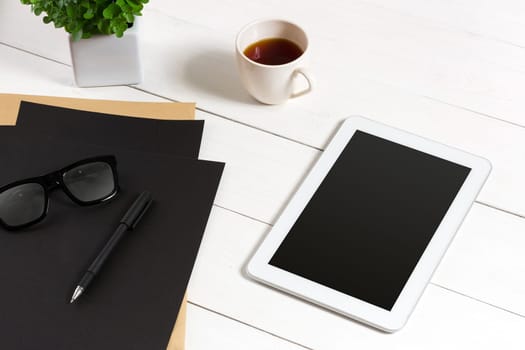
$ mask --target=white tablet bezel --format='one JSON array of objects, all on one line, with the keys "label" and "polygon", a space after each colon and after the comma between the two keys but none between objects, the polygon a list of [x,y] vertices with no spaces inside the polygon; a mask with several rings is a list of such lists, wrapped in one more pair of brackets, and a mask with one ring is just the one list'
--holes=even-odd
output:
[{"label": "white tablet bezel", "polygon": [[[388,332],[392,332],[401,328],[406,322],[464,218],[471,206],[491,170],[491,166],[488,160],[471,154],[362,117],[351,117],[346,119],[324,152],[305,179],[283,212],[246,267],[247,274],[254,279],[345,315]],[[386,310],[348,295],[273,266],[268,263],[311,198],[357,129],[362,131],[470,168],[470,172],[416,266],[391,310]]]}]

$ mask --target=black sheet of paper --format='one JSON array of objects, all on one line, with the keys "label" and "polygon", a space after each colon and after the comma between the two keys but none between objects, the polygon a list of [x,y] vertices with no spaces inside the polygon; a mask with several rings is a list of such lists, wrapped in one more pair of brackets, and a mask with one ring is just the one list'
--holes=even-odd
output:
[{"label": "black sheet of paper", "polygon": [[[113,201],[90,207],[82,207],[75,204],[60,191],[55,191],[51,194],[48,214],[44,221],[19,233],[10,233],[0,228],[0,348],[5,349],[68,349],[165,349],[188,282],[217,188],[224,164],[114,148],[80,144],[66,144],[8,140],[0,137],[0,186],[18,179],[41,175],[88,156],[113,154],[117,157],[121,191]],[[76,284],[107,239],[113,232],[124,213],[142,190],[152,191],[154,203],[135,230],[128,233],[92,284],[74,305],[68,303]]]},{"label": "black sheet of paper", "polygon": [[45,105],[21,101],[16,127],[10,126],[0,127],[0,137],[11,140],[21,138],[28,139],[55,140],[111,146],[142,151],[172,154],[184,157],[198,158],[204,122],[193,120],[157,120],[142,118],[125,117]]}]

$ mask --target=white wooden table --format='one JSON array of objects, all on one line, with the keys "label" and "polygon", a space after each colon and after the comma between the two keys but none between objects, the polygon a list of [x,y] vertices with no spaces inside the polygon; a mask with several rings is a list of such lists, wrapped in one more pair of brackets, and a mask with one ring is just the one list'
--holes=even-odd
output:
[{"label": "white wooden table", "polygon": [[[74,87],[66,34],[50,25],[45,25],[16,0],[0,0],[0,92],[27,93],[78,97],[152,101],[166,100],[198,102],[198,118],[206,120],[201,158],[225,161],[227,165],[190,284],[187,349],[377,349],[524,349],[525,337],[525,2],[518,0],[486,1],[416,0],[330,0],[316,1],[194,0],[190,1],[152,0],[144,12],[142,50],[145,79],[139,86],[81,89]],[[381,333],[246,279],[240,271],[344,117],[359,114],[489,158],[494,170],[405,328],[392,335]],[[319,84],[313,93],[280,106],[262,106],[250,98],[240,86],[234,59],[234,34],[246,23],[261,17],[281,17],[303,25],[311,39],[312,68]]]}]

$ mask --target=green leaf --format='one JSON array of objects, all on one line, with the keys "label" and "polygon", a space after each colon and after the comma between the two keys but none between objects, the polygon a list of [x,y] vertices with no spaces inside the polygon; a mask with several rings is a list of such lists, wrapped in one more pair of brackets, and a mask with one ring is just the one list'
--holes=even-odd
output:
[{"label": "green leaf", "polygon": [[20,3],[29,6],[34,14],[42,16],[43,23],[52,23],[57,28],[63,27],[76,40],[83,38],[87,38],[94,34],[102,33],[105,34],[113,34],[118,37],[122,37],[128,28],[129,24],[134,22],[136,16],[140,16],[144,5],[149,0],[19,0]]},{"label": "green leaf", "polygon": [[114,3],[111,3],[109,6],[104,9],[103,13],[103,17],[107,19],[113,19],[120,11],[120,7]]},{"label": "green leaf", "polygon": [[133,12],[133,10],[131,6],[129,6],[125,0],[117,0],[116,3],[121,9],[123,13],[127,13],[132,14]]},{"label": "green leaf", "polygon": [[92,8],[88,8],[88,10],[84,13],[83,18],[86,19],[92,19],[94,16],[94,12]]},{"label": "green leaf", "polygon": [[143,8],[142,2],[141,4],[140,1],[136,0],[126,0],[126,3],[136,12],[140,12]]},{"label": "green leaf", "polygon": [[109,21],[101,19],[98,23],[97,26],[98,30],[99,28],[100,33],[105,34],[110,34],[110,30]]},{"label": "green leaf", "polygon": [[123,15],[127,22],[129,23],[133,23],[134,21],[134,15],[132,14],[124,13]]},{"label": "green leaf", "polygon": [[67,16],[71,18],[75,17],[75,7],[72,5],[67,5],[66,8],[66,12]]}]

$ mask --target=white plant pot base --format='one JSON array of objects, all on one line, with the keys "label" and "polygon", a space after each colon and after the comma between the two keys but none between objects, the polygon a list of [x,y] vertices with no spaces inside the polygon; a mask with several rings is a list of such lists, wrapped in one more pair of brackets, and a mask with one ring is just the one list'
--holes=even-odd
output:
[{"label": "white plant pot base", "polygon": [[139,52],[139,43],[137,22],[136,19],[134,25],[125,32],[123,38],[118,38],[113,35],[96,35],[88,39],[82,39],[73,42],[71,34],[69,38],[71,55],[76,85],[80,87],[88,87],[103,86],[136,84],[142,81],[143,75]]}]

